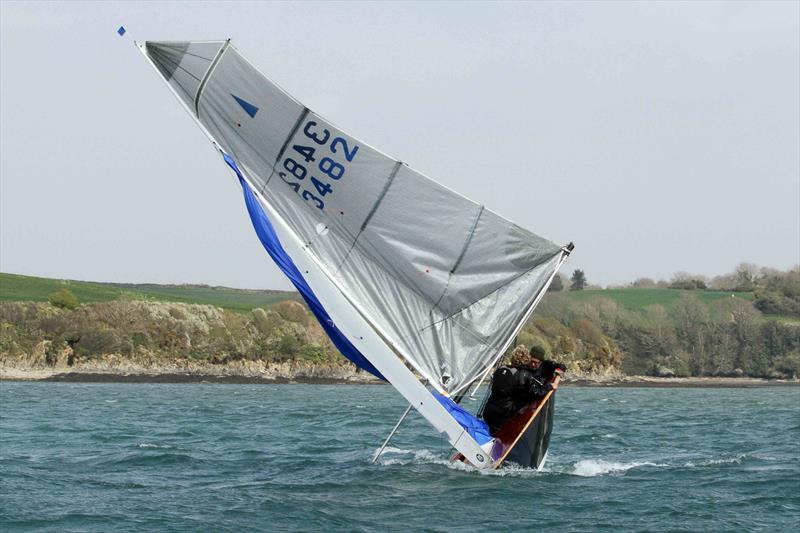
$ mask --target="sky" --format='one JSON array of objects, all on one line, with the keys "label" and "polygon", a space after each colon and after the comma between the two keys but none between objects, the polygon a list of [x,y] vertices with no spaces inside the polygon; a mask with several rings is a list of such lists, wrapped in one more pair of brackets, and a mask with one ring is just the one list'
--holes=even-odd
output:
[{"label": "sky", "polygon": [[[268,77],[343,130],[532,231],[559,243],[575,242],[576,248],[564,270],[583,269],[592,284],[622,284],[640,277],[667,278],[679,270],[710,276],[731,271],[741,261],[785,270],[800,262],[800,2],[626,3],[235,3],[5,3],[0,3],[0,271],[58,278],[121,282],[198,283],[246,288],[289,289],[290,285],[265,254],[250,225],[237,181],[134,45],[133,40],[197,40],[229,38]],[[121,24],[129,31],[121,38],[115,32]]]}]

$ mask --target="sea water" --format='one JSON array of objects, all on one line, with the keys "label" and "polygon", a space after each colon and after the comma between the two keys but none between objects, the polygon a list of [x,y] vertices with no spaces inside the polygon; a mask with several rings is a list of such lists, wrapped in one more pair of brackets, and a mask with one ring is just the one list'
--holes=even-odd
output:
[{"label": "sea water", "polygon": [[562,388],[557,395],[556,416],[548,460],[543,472],[513,467],[486,473],[448,460],[452,449],[418,415],[410,416],[376,465],[370,460],[406,405],[389,386],[21,383],[2,382],[0,386],[0,530],[101,531],[238,531],[245,530],[284,531],[488,531],[499,530],[604,531],[798,531],[800,519],[800,387],[730,389]]}]

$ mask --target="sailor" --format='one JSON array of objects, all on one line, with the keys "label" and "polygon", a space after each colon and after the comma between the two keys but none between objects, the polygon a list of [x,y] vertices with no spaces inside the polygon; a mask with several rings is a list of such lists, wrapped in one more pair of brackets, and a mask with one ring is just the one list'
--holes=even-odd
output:
[{"label": "sailor", "polygon": [[539,346],[533,346],[528,354],[521,346],[512,354],[510,364],[498,368],[493,375],[490,395],[483,411],[483,418],[489,424],[490,430],[493,435],[519,410],[529,404],[538,397],[544,396],[547,392],[556,389],[558,385],[551,382],[555,370],[565,371],[565,365],[545,360],[545,350]]}]

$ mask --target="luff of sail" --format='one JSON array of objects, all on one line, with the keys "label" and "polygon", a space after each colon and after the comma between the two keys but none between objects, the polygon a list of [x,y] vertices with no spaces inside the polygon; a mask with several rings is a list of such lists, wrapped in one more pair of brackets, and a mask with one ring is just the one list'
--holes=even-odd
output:
[{"label": "luff of sail", "polygon": [[307,246],[341,289],[394,349],[440,392],[456,392],[480,376],[494,361],[562,260],[562,247],[511,223],[482,206],[463,197],[339,130],[263,77],[228,41],[171,43],[147,42],[145,53],[209,134],[235,159],[261,195]]}]

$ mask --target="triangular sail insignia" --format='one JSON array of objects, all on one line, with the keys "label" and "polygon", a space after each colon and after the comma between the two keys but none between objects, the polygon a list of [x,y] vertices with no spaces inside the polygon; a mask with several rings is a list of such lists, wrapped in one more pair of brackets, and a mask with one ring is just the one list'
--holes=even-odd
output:
[{"label": "triangular sail insignia", "polygon": [[[233,46],[221,42],[147,43],[142,49],[201,125],[248,178],[260,196],[305,245],[304,249],[391,349],[416,370],[419,375],[438,391],[453,394],[480,377],[505,349],[548,285],[565,256],[561,246],[523,229],[482,206],[463,197],[341,131],[290,96],[256,70]],[[245,123],[238,120],[243,109],[252,118]],[[268,105],[269,114],[257,112]]]},{"label": "triangular sail insignia", "polygon": [[255,106],[243,99],[235,95],[231,94],[231,95],[250,117],[254,118],[259,109],[259,108]]}]

